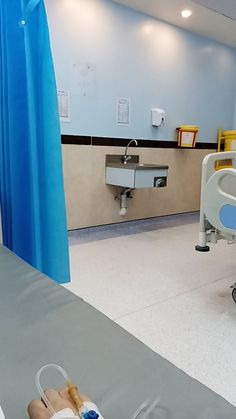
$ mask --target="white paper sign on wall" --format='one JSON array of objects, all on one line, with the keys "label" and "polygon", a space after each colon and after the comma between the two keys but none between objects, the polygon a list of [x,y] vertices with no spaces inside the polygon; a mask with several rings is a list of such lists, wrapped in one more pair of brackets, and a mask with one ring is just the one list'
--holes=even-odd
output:
[{"label": "white paper sign on wall", "polygon": [[57,93],[58,97],[59,115],[61,122],[70,122],[70,93],[69,91],[59,90]]},{"label": "white paper sign on wall", "polygon": [[130,100],[125,98],[118,98],[117,101],[117,121],[116,119],[117,124],[125,125],[129,125],[130,123]]}]

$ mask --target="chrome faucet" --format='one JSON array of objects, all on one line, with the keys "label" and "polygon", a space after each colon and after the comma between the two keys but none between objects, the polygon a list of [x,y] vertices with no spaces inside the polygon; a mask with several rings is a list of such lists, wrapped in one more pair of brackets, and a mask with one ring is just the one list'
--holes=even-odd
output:
[{"label": "chrome faucet", "polygon": [[133,140],[130,140],[126,147],[125,152],[125,153],[122,157],[121,159],[122,163],[127,164],[128,161],[131,160],[131,155],[128,155],[128,149],[130,145],[134,142],[137,147],[138,145],[138,141],[135,139],[131,139]]}]

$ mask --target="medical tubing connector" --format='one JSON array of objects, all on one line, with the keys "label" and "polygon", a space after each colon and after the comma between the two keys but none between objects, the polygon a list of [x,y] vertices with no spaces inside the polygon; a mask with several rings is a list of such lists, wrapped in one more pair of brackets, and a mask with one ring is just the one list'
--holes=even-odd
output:
[{"label": "medical tubing connector", "polygon": [[70,382],[69,376],[68,375],[64,369],[58,365],[54,364],[48,364],[40,368],[36,375],[35,382],[36,382],[36,386],[41,397],[41,398],[45,405],[50,411],[50,412],[52,415],[56,415],[57,414],[42,388],[40,381],[41,375],[45,370],[50,369],[56,369],[62,374],[65,379],[67,383]]},{"label": "medical tubing connector", "polygon": [[[62,374],[65,379],[68,386],[68,390],[76,406],[79,411],[80,416],[85,419],[103,419],[102,415],[98,411],[97,406],[93,403],[89,401],[83,403],[78,395],[77,391],[77,387],[72,383],[67,373],[63,368],[56,364],[47,364],[39,369],[39,371],[37,372],[35,380],[37,388],[42,400],[54,418],[59,418],[58,413],[61,413],[55,411],[53,407],[42,388],[40,381],[41,375],[45,370],[50,369],[56,369]],[[149,415],[153,410],[159,404],[160,400],[160,395],[156,399],[152,400],[148,400],[142,403],[133,415],[131,419],[138,419],[142,414],[142,419],[147,419]],[[79,418],[76,415],[75,418]]]}]

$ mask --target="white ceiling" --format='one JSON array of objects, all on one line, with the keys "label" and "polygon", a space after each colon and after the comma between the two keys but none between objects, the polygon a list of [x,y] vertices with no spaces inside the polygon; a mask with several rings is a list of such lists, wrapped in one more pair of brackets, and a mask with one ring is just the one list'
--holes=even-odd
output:
[{"label": "white ceiling", "polygon": [[211,10],[224,15],[232,19],[236,20],[236,1],[234,0],[192,0],[210,9]]},{"label": "white ceiling", "polygon": [[[236,47],[236,0],[112,0],[115,2],[129,7],[149,15],[194,32],[198,33],[216,40],[230,46]],[[187,19],[182,19],[180,12],[184,9],[191,9],[193,13],[191,17]]]}]

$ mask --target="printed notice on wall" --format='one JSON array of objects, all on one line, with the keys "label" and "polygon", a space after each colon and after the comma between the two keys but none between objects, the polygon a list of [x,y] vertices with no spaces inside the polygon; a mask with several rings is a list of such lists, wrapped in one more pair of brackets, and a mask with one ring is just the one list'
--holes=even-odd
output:
[{"label": "printed notice on wall", "polygon": [[70,92],[68,91],[59,91],[57,92],[58,98],[59,113],[60,121],[63,122],[70,122]]},{"label": "printed notice on wall", "polygon": [[128,125],[130,124],[130,100],[128,99],[122,98],[118,98],[117,101],[117,124]]},{"label": "printed notice on wall", "polygon": [[75,96],[79,96],[83,98],[83,99],[87,99],[92,100],[96,98],[97,92],[97,85],[96,64],[92,62],[73,61],[70,67],[70,82],[71,90]]}]

